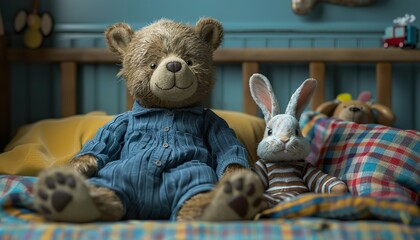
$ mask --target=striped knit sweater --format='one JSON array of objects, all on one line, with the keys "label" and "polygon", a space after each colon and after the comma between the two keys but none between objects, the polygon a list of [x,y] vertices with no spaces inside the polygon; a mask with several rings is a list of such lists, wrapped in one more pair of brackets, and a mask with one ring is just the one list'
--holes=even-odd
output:
[{"label": "striped knit sweater", "polygon": [[284,162],[270,162],[260,159],[256,164],[256,173],[259,175],[266,190],[265,196],[269,203],[269,204],[273,205],[284,200],[306,192],[325,193],[330,192],[332,187],[343,182],[337,178],[324,173],[307,162],[303,160]]}]

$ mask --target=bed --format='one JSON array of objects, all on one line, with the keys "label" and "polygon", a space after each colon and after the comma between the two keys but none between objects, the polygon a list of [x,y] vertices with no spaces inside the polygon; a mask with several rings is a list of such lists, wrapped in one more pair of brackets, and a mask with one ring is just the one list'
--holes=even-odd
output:
[{"label": "bed", "polygon": [[[0,137],[0,145],[7,148],[0,155],[0,235],[2,239],[197,239],[362,239],[420,239],[420,210],[419,206],[420,178],[420,132],[372,124],[362,125],[326,117],[313,111],[320,104],[325,101],[325,77],[326,65],[331,62],[366,62],[376,65],[377,101],[391,108],[392,64],[398,62],[420,62],[420,51],[405,51],[396,49],[219,49],[214,56],[216,64],[229,63],[238,63],[242,65],[243,85],[248,86],[249,75],[260,71],[260,64],[270,62],[308,63],[310,76],[318,79],[318,88],[311,102],[310,109],[302,115],[300,124],[306,136],[311,142],[311,153],[307,160],[327,172],[344,180],[350,188],[350,194],[340,195],[305,194],[260,213],[253,221],[218,223],[198,222],[141,221],[99,222],[84,224],[52,223],[47,222],[33,211],[31,197],[33,184],[39,171],[54,164],[65,164],[96,131],[113,117],[102,112],[94,112],[87,114],[76,114],[77,90],[76,86],[78,65],[93,63],[115,64],[118,60],[106,49],[44,49],[32,50],[8,48],[4,37],[0,41]],[[60,64],[60,79],[61,117],[57,119],[46,119],[21,127],[16,135],[10,136],[10,66],[17,62],[43,62]],[[216,110],[235,131],[241,141],[247,147],[251,161],[257,161],[256,146],[264,131],[264,123],[250,95],[248,88],[243,87],[243,112]],[[127,95],[127,108],[131,108],[132,100]],[[65,139],[57,135],[67,135]]]}]

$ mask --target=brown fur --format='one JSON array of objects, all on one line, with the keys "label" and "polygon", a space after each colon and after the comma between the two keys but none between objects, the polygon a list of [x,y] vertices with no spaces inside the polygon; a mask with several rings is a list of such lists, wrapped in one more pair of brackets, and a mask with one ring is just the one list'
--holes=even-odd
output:
[{"label": "brown fur", "polygon": [[205,193],[197,194],[187,201],[186,201],[179,211],[178,215],[176,219],[178,221],[192,221],[197,219],[202,216],[205,209],[208,206],[212,200],[214,196],[215,191],[213,191]]},{"label": "brown fur", "polygon": [[[122,65],[119,75],[125,79],[128,90],[139,104],[147,108],[184,108],[197,105],[206,99],[212,89],[214,81],[213,51],[220,46],[223,36],[223,30],[219,22],[210,18],[199,19],[195,27],[163,19],[158,21],[135,32],[126,23],[118,23],[104,31],[109,49],[120,57]],[[177,219],[181,221],[185,221],[198,219],[206,213],[215,213],[218,219],[219,215],[224,215],[221,219],[238,219],[244,216],[249,219],[259,210],[259,206],[249,203],[255,199],[259,199],[262,194],[262,187],[254,173],[237,165],[232,165],[227,167],[220,183],[212,191],[199,194],[186,201],[180,210]],[[100,215],[99,220],[109,221],[118,220],[123,217],[124,209],[122,203],[114,191],[106,188],[88,185],[85,189],[85,181],[79,174],[89,177],[96,173],[98,165],[95,157],[88,154],[73,159],[70,164],[77,172],[71,171],[53,172],[54,176],[46,174],[45,179],[49,181],[53,180],[65,186],[71,196],[83,196],[84,203],[86,198],[91,201],[92,207],[88,206],[84,209],[82,205],[71,202],[66,206],[74,207],[66,212],[72,215],[76,209],[83,211],[78,216],[88,215],[89,219],[73,218],[77,221],[90,221]],[[223,210],[218,211],[221,203],[229,207],[232,200],[240,200],[242,204],[246,204],[246,209],[235,206],[230,214],[226,215]],[[231,185],[234,180],[243,183],[227,193],[221,186],[225,183]],[[45,189],[54,194],[54,189],[48,188],[48,184],[37,183],[41,190]],[[219,201],[223,198],[223,202],[213,201],[217,193]],[[40,203],[48,202],[41,196]],[[175,71],[175,62],[181,67]],[[62,179],[70,179],[68,184]],[[246,188],[254,190],[246,192]],[[228,181],[232,175],[232,182]],[[206,208],[212,210],[206,212]]]},{"label": "brown fur", "polygon": [[230,165],[225,171],[223,177],[220,182],[216,187],[215,191],[213,191],[206,193],[202,193],[197,195],[186,201],[180,210],[177,217],[177,221],[190,221],[198,218],[202,215],[204,210],[210,203],[213,198],[215,193],[223,184],[231,175],[233,173],[237,171],[244,171],[244,175],[248,171],[241,166],[237,165]]},{"label": "brown fur", "polygon": [[[210,18],[203,18],[198,21],[195,27],[185,25],[164,19],[147,26],[136,32],[132,32],[128,25],[122,24],[118,24],[110,28],[106,32],[107,42],[109,47],[113,52],[117,52],[122,60],[122,66],[119,75],[123,77],[126,81],[127,88],[137,102],[143,106],[149,108],[155,107],[168,108],[190,107],[201,103],[210,93],[214,84],[214,69],[212,56],[214,51],[219,47],[223,39],[223,29],[220,23]],[[178,102],[163,100],[153,92],[150,86],[150,82],[156,73],[161,73],[162,70],[158,71],[151,67],[153,63],[158,69],[160,63],[173,58],[179,60],[183,65],[191,61],[193,65],[188,65],[189,70],[192,72],[198,85],[193,95],[188,98]],[[197,219],[202,216],[204,210],[212,200],[218,187],[214,191],[199,194],[191,198],[181,207],[177,220],[184,221]],[[241,166],[233,165],[227,168],[222,181],[239,169],[243,169]],[[110,34],[110,32],[118,32],[118,38],[115,39],[115,35]]]},{"label": "brown fur", "polygon": [[115,53],[121,57],[125,51],[128,44],[131,40],[131,36],[135,33],[134,32],[128,24],[122,23],[118,23],[120,24],[115,24],[108,28],[105,32],[105,37],[110,50]]},{"label": "brown fur", "polygon": [[[219,46],[222,40],[223,32],[220,23],[211,19],[204,19],[199,21],[197,29],[193,27],[174,22],[167,20],[162,20],[145,27],[134,33],[128,30],[131,40],[125,49],[124,54],[118,52],[122,60],[122,68],[119,74],[126,80],[126,84],[130,93],[139,103],[145,107],[161,107],[168,108],[187,107],[196,105],[203,101],[210,93],[214,84],[214,66],[212,56],[213,50]],[[189,67],[193,72],[197,79],[198,87],[194,95],[182,102],[173,102],[161,100],[152,93],[149,86],[144,82],[149,82],[154,71],[150,66],[152,63],[157,65],[168,56],[175,56],[186,61],[192,60],[193,65]],[[123,30],[128,28],[124,25],[118,24],[106,32],[106,36],[110,36],[109,32],[117,31],[118,26],[123,26]],[[202,28],[211,29],[203,36],[194,33]],[[115,45],[109,45],[110,49],[115,52]],[[107,40],[107,44],[112,44],[113,40]],[[128,41],[125,38],[123,42]],[[216,34],[213,38],[212,34]]]},{"label": "brown fur", "polygon": [[101,214],[101,219],[98,220],[107,221],[115,221],[120,220],[123,216],[123,206],[121,202],[115,193],[111,190],[106,188],[89,185],[91,196],[97,208]]},{"label": "brown fur", "polygon": [[[324,114],[330,116],[343,120],[350,121],[361,124],[374,123],[382,124],[383,125],[392,126],[396,118],[394,114],[391,109],[383,105],[379,104],[370,104],[357,100],[348,100],[343,102],[335,101],[329,101],[324,103],[317,107],[316,111]],[[360,109],[360,110],[356,112],[349,110],[353,107]],[[378,112],[377,113],[377,119],[375,119],[374,111]]]},{"label": "brown fur", "polygon": [[[190,221],[198,219],[202,216],[207,206],[212,202],[217,191],[218,191],[224,186],[225,182],[229,181],[231,176],[235,173],[241,172],[239,174],[244,176],[247,174],[255,174],[246,169],[241,166],[237,165],[231,165],[226,169],[222,178],[213,191],[208,192],[199,194],[186,201],[180,210],[177,217],[177,221]],[[264,202],[262,202],[260,208],[264,209],[267,207]]]},{"label": "brown fur", "polygon": [[96,158],[92,155],[91,155],[87,154],[89,155],[84,155],[77,158],[72,159],[70,162],[70,166],[71,166],[84,176],[86,177],[90,177],[94,175],[97,169],[97,162]]}]

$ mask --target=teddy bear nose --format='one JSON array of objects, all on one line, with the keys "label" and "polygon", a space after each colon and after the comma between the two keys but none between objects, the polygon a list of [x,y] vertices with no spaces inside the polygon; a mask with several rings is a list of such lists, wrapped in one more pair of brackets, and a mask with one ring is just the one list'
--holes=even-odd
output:
[{"label": "teddy bear nose", "polygon": [[352,112],[356,112],[360,111],[360,108],[358,107],[351,107],[348,109]]},{"label": "teddy bear nose", "polygon": [[180,62],[172,61],[170,63],[169,61],[166,65],[167,70],[168,70],[174,73],[178,72],[181,68],[182,66]]}]

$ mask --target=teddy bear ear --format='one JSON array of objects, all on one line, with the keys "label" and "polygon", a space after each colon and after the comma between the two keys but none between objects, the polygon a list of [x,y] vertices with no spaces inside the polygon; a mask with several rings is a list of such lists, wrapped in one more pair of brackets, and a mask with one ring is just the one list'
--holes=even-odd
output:
[{"label": "teddy bear ear", "polygon": [[110,50],[120,55],[121,56],[124,54],[126,49],[128,45],[131,41],[134,32],[128,24],[124,23],[117,23],[107,28],[105,32],[105,35],[108,47]]},{"label": "teddy bear ear", "polygon": [[215,50],[219,47],[223,39],[224,32],[222,26],[220,22],[212,18],[202,18],[197,21],[195,28],[195,30],[204,41],[206,42]]},{"label": "teddy bear ear", "polygon": [[396,119],[396,117],[392,110],[388,107],[384,105],[378,104],[372,104],[371,107],[371,109],[377,111],[377,122],[380,124],[388,126],[392,126]]},{"label": "teddy bear ear", "polygon": [[316,108],[315,112],[318,112],[327,115],[329,117],[333,116],[334,113],[337,107],[341,102],[337,101],[328,101],[323,103]]}]

